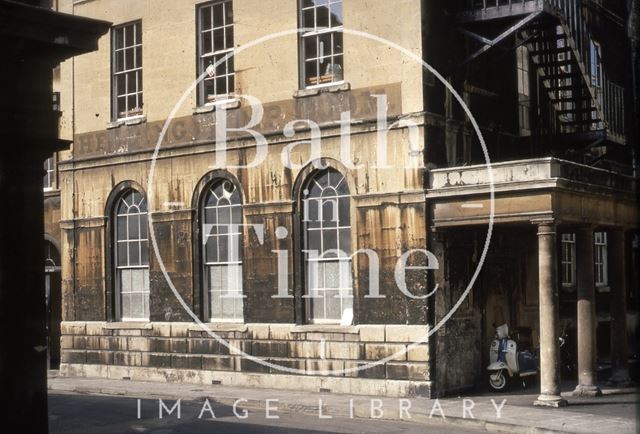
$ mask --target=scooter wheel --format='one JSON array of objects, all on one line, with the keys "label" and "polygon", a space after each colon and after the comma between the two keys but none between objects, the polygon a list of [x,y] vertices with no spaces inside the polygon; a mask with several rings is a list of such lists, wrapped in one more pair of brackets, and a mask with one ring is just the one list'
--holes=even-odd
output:
[{"label": "scooter wheel", "polygon": [[506,388],[507,384],[507,378],[505,374],[504,370],[500,370],[493,373],[489,375],[489,384],[491,388],[497,391],[502,391]]}]

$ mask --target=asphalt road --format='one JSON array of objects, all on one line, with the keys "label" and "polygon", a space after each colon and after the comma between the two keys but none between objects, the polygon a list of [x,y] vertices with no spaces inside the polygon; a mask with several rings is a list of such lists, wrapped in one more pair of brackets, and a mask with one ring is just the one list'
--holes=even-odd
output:
[{"label": "asphalt road", "polygon": [[[352,419],[346,418],[320,419],[315,415],[277,411],[278,419],[266,419],[264,409],[246,409],[249,416],[245,419],[239,419],[234,413],[231,407],[210,401],[215,420],[209,411],[204,411],[202,419],[198,419],[204,405],[204,401],[182,401],[181,406],[181,420],[176,418],[177,411],[159,418],[159,403],[157,399],[142,400],[140,404],[140,419],[138,419],[138,402],[136,398],[60,393],[49,394],[50,433],[57,434],[147,433],[159,434],[190,433],[265,433],[269,434],[356,433],[405,433],[462,434],[484,432],[486,431],[449,424],[443,425],[428,425],[408,422],[386,421],[375,419]],[[167,400],[166,405],[170,409],[175,402]],[[243,415],[242,410],[239,406],[236,413]]]}]

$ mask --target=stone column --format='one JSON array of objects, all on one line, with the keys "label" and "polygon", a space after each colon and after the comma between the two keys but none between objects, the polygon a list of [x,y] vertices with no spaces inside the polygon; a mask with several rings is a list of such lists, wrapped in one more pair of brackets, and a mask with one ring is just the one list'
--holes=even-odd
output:
[{"label": "stone column", "polygon": [[595,301],[594,256],[594,250],[593,227],[579,228],[576,232],[576,252],[577,302],[577,339],[578,373],[578,384],[573,393],[574,396],[601,396],[602,392],[596,385],[597,374],[596,369],[597,350],[596,341],[596,330],[597,322],[596,318]]},{"label": "stone column", "polygon": [[631,384],[628,368],[628,340],[626,318],[626,297],[627,293],[626,282],[626,273],[627,253],[625,232],[621,229],[609,231],[608,257],[610,293],[611,339],[611,349],[612,375],[608,384],[619,387],[627,386]]},{"label": "stone column", "polygon": [[539,278],[539,313],[540,343],[540,375],[541,393],[533,405],[556,407],[564,406],[568,403],[560,396],[559,345],[559,317],[556,252],[556,228],[553,219],[546,219],[532,222],[538,226]]}]

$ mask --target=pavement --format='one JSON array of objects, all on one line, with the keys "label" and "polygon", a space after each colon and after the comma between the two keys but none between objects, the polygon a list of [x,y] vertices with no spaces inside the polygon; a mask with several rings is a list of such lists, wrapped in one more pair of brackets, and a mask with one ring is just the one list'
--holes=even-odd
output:
[{"label": "pavement", "polygon": [[[145,416],[157,418],[161,403],[166,406],[165,418],[176,416],[167,414],[177,400],[193,410],[190,417],[196,420],[202,411],[205,418],[211,416],[206,405],[225,407],[231,417],[243,414],[241,409],[262,415],[264,421],[272,416],[283,414],[303,415],[317,421],[327,428],[328,418],[346,421],[341,427],[349,426],[346,422],[379,423],[394,421],[431,427],[430,432],[437,432],[445,426],[445,432],[479,432],[484,431],[518,433],[602,433],[629,434],[638,432],[637,413],[640,397],[639,390],[635,388],[617,389],[602,387],[604,396],[595,398],[571,397],[571,384],[565,385],[563,395],[569,402],[568,407],[558,408],[533,407],[532,403],[537,396],[535,388],[501,394],[477,394],[436,399],[418,398],[389,398],[265,389],[171,383],[146,382],[107,379],[59,377],[54,372],[49,375],[49,395],[72,394],[134,398],[135,412],[138,405]],[[341,428],[340,432],[351,432]]]}]

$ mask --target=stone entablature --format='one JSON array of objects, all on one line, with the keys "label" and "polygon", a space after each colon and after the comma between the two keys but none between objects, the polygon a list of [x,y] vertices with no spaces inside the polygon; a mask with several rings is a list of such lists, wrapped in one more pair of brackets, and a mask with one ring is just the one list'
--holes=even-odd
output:
[{"label": "stone entablature", "polygon": [[[610,193],[621,193],[632,194],[637,191],[637,182],[635,178],[618,173],[552,157],[492,163],[490,167],[496,192],[524,189],[556,187],[562,186],[562,181],[570,181],[573,187],[577,188],[581,184],[585,187],[595,187],[610,190]],[[429,196],[436,197],[446,196],[461,193],[460,189],[474,190],[472,193],[487,192],[490,181],[489,170],[486,164],[435,169],[429,172]]]},{"label": "stone entablature", "polygon": [[[62,322],[62,373],[69,375],[99,376],[112,378],[135,377],[142,380],[185,381],[185,377],[198,378],[208,384],[241,385],[248,380],[242,374],[260,374],[256,378],[268,377],[301,378],[306,380],[283,381],[257,380],[256,386],[316,390],[326,388],[343,393],[370,393],[388,382],[394,382],[393,390],[383,393],[393,395],[428,395],[430,391],[429,348],[427,342],[406,348],[423,339],[429,329],[423,325],[367,325],[345,326],[279,324],[204,324],[207,328],[229,343],[229,347],[219,342],[198,324],[185,322],[116,323],[101,322]],[[240,351],[255,357],[289,368],[316,372],[311,375],[300,375],[259,364],[242,355]],[[345,373],[338,371],[353,368],[385,358],[400,352],[388,362],[364,369]],[[331,387],[317,386],[323,384],[320,379],[364,379],[373,381],[369,387],[363,382],[331,382]]]},{"label": "stone entablature", "polygon": [[[564,223],[587,223],[604,226],[636,227],[639,218],[637,196],[637,180],[633,177],[564,160],[550,157],[495,163],[490,166],[480,165],[436,169],[429,171],[429,186],[426,197],[431,206],[433,226],[438,227],[478,224],[488,224],[492,208],[495,223],[527,223],[538,218],[553,218]],[[492,177],[494,198],[492,205],[490,182]]]}]

